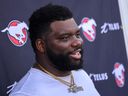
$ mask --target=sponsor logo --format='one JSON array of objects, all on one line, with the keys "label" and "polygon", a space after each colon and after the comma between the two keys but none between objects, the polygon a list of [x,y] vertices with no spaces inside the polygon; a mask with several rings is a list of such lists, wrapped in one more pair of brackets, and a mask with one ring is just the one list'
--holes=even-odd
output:
[{"label": "sponsor logo", "polygon": [[27,39],[27,33],[28,27],[25,22],[21,22],[17,20],[12,20],[5,29],[4,29],[0,32],[7,32],[8,37],[11,42],[16,46],[20,47],[24,45],[26,43]]},{"label": "sponsor logo", "polygon": [[90,73],[89,75],[92,80],[95,81],[101,81],[108,80],[108,74],[106,73],[102,73],[98,74]]},{"label": "sponsor logo", "polygon": [[97,25],[94,19],[90,19],[86,17],[84,18],[83,18],[80,25],[79,24],[79,28],[82,28],[82,32],[85,37],[88,41],[93,42],[95,40],[96,36],[96,27]]},{"label": "sponsor logo", "polygon": [[8,94],[14,89],[17,84],[16,80],[12,85],[7,86],[7,89],[9,89],[6,93]]},{"label": "sponsor logo", "polygon": [[120,29],[121,28],[118,22],[116,23],[107,23],[105,22],[101,27],[101,34],[108,33],[110,31],[115,31]]},{"label": "sponsor logo", "polygon": [[112,72],[112,73],[115,77],[115,81],[118,87],[123,87],[125,83],[125,74],[124,76],[125,69],[123,65],[124,64],[121,64],[117,62],[117,63],[114,64],[114,68]]}]

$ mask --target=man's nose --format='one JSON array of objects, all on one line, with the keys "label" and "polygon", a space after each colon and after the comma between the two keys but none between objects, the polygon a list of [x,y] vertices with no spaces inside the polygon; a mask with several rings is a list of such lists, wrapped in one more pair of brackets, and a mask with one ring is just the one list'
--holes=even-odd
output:
[{"label": "man's nose", "polygon": [[74,36],[72,44],[72,47],[81,47],[83,42],[83,39],[80,37],[78,37]]}]

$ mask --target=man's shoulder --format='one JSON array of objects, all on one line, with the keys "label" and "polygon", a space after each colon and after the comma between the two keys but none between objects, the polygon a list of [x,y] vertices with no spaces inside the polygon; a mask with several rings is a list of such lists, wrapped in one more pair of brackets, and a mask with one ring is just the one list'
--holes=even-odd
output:
[{"label": "man's shoulder", "polygon": [[42,84],[43,82],[41,81],[45,80],[45,78],[44,74],[41,73],[40,70],[33,68],[31,68],[24,77],[20,80],[12,91],[11,94],[19,93],[17,94],[26,93],[31,93],[35,94],[35,91],[38,90],[39,90],[40,86],[44,85]]},{"label": "man's shoulder", "polygon": [[77,70],[73,71],[72,72],[75,78],[81,78],[79,79],[84,80],[92,82],[91,78],[90,77],[86,71],[82,69]]}]

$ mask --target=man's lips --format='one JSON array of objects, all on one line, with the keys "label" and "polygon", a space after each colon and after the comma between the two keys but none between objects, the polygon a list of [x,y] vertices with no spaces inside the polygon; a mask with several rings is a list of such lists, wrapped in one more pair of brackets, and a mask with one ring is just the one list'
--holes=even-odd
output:
[{"label": "man's lips", "polygon": [[70,54],[70,58],[71,57],[74,59],[78,59],[76,60],[81,59],[81,52],[80,54],[81,49],[77,49],[79,50],[74,51]]}]

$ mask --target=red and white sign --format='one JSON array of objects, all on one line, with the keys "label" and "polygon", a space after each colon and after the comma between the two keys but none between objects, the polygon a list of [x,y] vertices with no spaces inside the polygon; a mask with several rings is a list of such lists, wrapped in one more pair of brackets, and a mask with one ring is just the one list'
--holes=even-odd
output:
[{"label": "red and white sign", "polygon": [[4,29],[0,32],[7,32],[8,37],[11,42],[16,46],[20,47],[24,45],[26,43],[27,39],[27,33],[28,27],[26,23],[25,22],[21,22],[17,20],[12,20],[5,29]]}]

